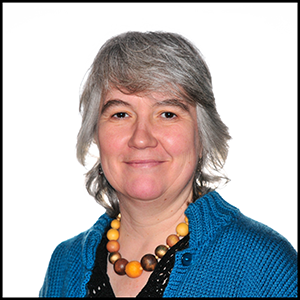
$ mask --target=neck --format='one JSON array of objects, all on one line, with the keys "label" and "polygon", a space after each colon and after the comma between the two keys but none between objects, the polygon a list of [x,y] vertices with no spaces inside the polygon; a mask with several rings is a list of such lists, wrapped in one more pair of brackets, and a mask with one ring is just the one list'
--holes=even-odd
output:
[{"label": "neck", "polygon": [[178,224],[184,221],[184,213],[188,205],[192,198],[192,190],[176,197],[163,198],[151,200],[142,200],[125,198],[123,195],[119,195],[120,205],[120,211],[122,215],[120,233],[120,243],[124,242],[126,236],[126,240],[138,240],[141,245],[144,240],[149,241],[149,239],[155,243],[159,242],[164,243],[167,235],[175,233],[175,229]]}]

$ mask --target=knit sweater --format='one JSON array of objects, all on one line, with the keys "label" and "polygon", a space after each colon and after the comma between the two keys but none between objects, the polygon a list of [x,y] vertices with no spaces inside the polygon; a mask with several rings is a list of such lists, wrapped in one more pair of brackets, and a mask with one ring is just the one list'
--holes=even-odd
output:
[{"label": "knit sweater", "polygon": [[[297,252],[285,238],[275,231],[263,224],[246,217],[236,208],[225,201],[216,191],[212,191],[188,206],[185,213],[189,220],[190,239],[188,248],[176,253],[175,262],[168,284],[164,292],[163,297],[297,297]],[[87,293],[87,286],[93,269],[97,247],[111,219],[108,215],[104,213],[90,229],[58,245],[52,255],[40,293],[40,297],[85,297]]]}]

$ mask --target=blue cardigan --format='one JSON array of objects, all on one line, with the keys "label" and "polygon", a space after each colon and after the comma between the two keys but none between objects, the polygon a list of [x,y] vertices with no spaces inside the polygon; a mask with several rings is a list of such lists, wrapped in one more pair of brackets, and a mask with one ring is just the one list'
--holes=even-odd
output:
[{"label": "blue cardigan", "polygon": [[[200,198],[196,202],[189,205],[186,212],[189,221],[190,239],[188,248],[176,253],[175,264],[163,296],[168,297],[297,297],[297,252],[284,237],[268,227],[243,215],[239,210],[223,200],[217,192],[213,191]],[[91,276],[97,247],[107,226],[112,220],[104,213],[90,229],[58,245],[52,255],[40,293],[40,297],[85,297],[87,293],[87,284]]]}]

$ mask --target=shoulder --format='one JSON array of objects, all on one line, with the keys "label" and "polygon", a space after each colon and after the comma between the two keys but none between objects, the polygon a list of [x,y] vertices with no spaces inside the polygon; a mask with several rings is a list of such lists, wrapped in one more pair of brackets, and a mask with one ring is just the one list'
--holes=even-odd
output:
[{"label": "shoulder", "polygon": [[245,215],[238,209],[225,201],[217,192],[209,193],[209,212],[212,216],[210,218],[211,226],[215,226],[215,238],[223,241],[228,248],[234,247],[238,251],[244,251],[245,253],[249,253],[250,258],[259,258],[259,260],[268,260],[269,264],[272,259],[276,260],[280,257],[288,260],[294,264],[296,264],[297,258],[297,253],[288,240],[278,232],[261,222],[256,221]]},{"label": "shoulder", "polygon": [[297,296],[298,277],[297,258],[297,252],[286,238],[276,231],[263,223],[252,219],[245,215],[239,212],[228,226],[224,227],[220,234],[218,241],[222,244],[225,252],[228,257],[232,257],[231,261],[234,265],[239,266],[241,279],[242,277],[241,285],[244,291],[251,292],[261,297],[292,297]]},{"label": "shoulder", "polygon": [[43,297],[60,296],[70,287],[66,287],[71,280],[71,278],[79,278],[83,276],[83,270],[87,271],[93,267],[94,259],[96,248],[100,241],[105,230],[111,219],[104,213],[91,228],[69,239],[62,242],[56,247],[51,256],[47,270],[43,286],[40,291],[40,296]]},{"label": "shoulder", "polygon": [[217,273],[221,270],[230,274],[235,274],[233,281],[238,280],[235,284],[241,286],[246,295],[275,296],[289,296],[297,294],[297,252],[285,237],[263,223],[254,220],[244,215],[236,208],[228,203],[216,192],[211,192],[196,201],[188,212],[191,219],[191,238],[195,240],[190,244],[198,249],[202,249],[198,259],[207,259],[205,263],[206,267],[210,266],[210,273],[216,272],[215,276],[219,278],[223,273]]},{"label": "shoulder", "polygon": [[224,200],[216,191],[213,191],[200,198],[187,209],[186,214],[188,215],[191,229],[199,234],[198,241],[201,239],[202,244],[204,239],[210,240],[215,239],[218,237],[222,238],[232,245],[237,244],[242,247],[248,247],[252,248],[259,245],[260,250],[263,248],[267,250],[272,250],[275,246],[288,252],[296,253],[290,243],[280,234],[266,225],[250,218],[243,214],[240,210]]},{"label": "shoulder", "polygon": [[78,272],[76,269],[81,265],[81,254],[80,256],[81,248],[82,241],[87,232],[83,232],[76,236],[61,243],[56,247],[51,256],[44,281],[43,285],[39,293],[39,297],[58,297],[65,296],[64,292],[66,283],[66,280],[68,280],[68,273],[71,273],[76,276]]},{"label": "shoulder", "polygon": [[232,234],[230,234],[231,240],[228,245],[235,248],[234,254],[240,258],[241,266],[243,266],[244,276],[244,285],[247,290],[257,290],[257,294],[263,297],[284,297],[297,296],[298,277],[297,258],[297,253],[289,241],[282,235],[266,225],[262,223],[240,214],[235,223],[228,230],[232,230]]},{"label": "shoulder", "polygon": [[242,214],[241,213],[235,225],[235,229],[236,239],[242,238],[244,247],[251,249],[252,256],[259,255],[263,263],[267,261],[269,264],[272,260],[276,261],[280,257],[288,260],[296,264],[297,260],[297,253],[291,244],[286,238],[276,231],[268,226],[262,223],[252,219]]},{"label": "shoulder", "polygon": [[85,238],[86,234],[87,235],[88,231],[86,231],[81,233],[74,237],[62,242],[57,246],[55,248],[51,256],[49,268],[47,268],[51,270],[51,268],[57,270],[61,268],[66,259],[78,259],[79,257],[75,255],[70,255],[73,253],[80,252],[82,242]]},{"label": "shoulder", "polygon": [[[239,243],[240,246],[241,247],[247,248],[251,251],[252,255],[260,255],[261,259],[263,254],[267,256],[263,259],[272,259],[272,255],[282,255],[290,259],[295,263],[297,259],[297,253],[291,244],[286,238],[276,231],[263,223],[252,219],[240,213],[237,217],[231,228],[228,229],[232,231],[234,236],[232,242],[233,243]],[[242,240],[242,244],[238,242]]]},{"label": "shoulder", "polygon": [[104,213],[91,228],[71,238],[60,243],[55,249],[52,255],[51,260],[53,261],[60,262],[63,258],[77,260],[81,258],[81,253],[86,250],[86,248],[92,245],[94,241],[98,241],[102,236],[102,235],[109,223],[111,219]]}]

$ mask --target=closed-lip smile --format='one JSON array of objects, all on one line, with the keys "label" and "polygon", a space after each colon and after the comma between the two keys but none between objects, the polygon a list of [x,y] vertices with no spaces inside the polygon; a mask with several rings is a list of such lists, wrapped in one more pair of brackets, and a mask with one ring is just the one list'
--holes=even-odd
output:
[{"label": "closed-lip smile", "polygon": [[165,162],[165,161],[158,160],[152,159],[147,159],[145,160],[135,160],[125,161],[126,164],[133,167],[140,168],[147,168],[154,167],[161,164]]}]

